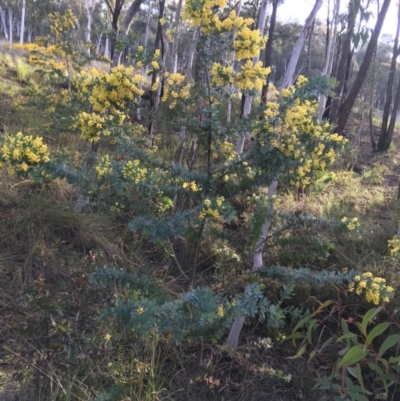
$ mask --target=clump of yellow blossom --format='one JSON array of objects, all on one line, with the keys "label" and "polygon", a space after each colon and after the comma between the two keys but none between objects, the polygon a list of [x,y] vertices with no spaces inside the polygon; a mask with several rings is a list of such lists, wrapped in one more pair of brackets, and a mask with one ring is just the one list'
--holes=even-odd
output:
[{"label": "clump of yellow blossom", "polygon": [[192,190],[190,191],[197,192],[201,190],[201,187],[198,186],[195,181],[190,181],[192,182],[184,182],[182,186],[182,188]]},{"label": "clump of yellow blossom", "polygon": [[177,104],[178,99],[189,99],[190,95],[190,84],[186,84],[185,79],[185,75],[178,73],[173,73],[173,74],[166,72],[164,75],[165,80],[164,82],[162,102],[170,101],[169,108],[171,109],[175,108]]},{"label": "clump of yellow blossom", "polygon": [[103,155],[105,156],[101,156],[100,159],[95,168],[97,175],[97,176],[99,179],[103,177],[110,172],[111,168],[111,164],[109,155]]},{"label": "clump of yellow blossom", "polygon": [[364,294],[366,300],[373,303],[377,305],[381,302],[389,302],[390,298],[393,294],[394,290],[391,286],[386,286],[386,279],[379,277],[374,277],[371,272],[366,272],[359,275],[356,275],[353,280],[348,286],[348,292],[354,292],[358,295]]},{"label": "clump of yellow blossom", "polygon": [[16,172],[22,174],[27,172],[29,168],[42,163],[46,163],[50,161],[47,145],[44,144],[42,137],[25,136],[20,132],[15,135],[16,136],[6,135],[3,140],[3,143],[0,149],[0,168],[4,168],[8,165],[8,171],[12,174]]},{"label": "clump of yellow blossom", "polygon": [[126,162],[125,165],[122,170],[122,174],[123,178],[132,181],[136,184],[138,184],[143,181],[146,180],[148,171],[146,167],[141,167],[140,164],[141,164],[139,160],[135,159],[135,160]]},{"label": "clump of yellow blossom", "polygon": [[357,217],[350,219],[346,217],[343,217],[341,220],[342,223],[344,223],[349,231],[352,231],[360,227],[360,224]]},{"label": "clump of yellow blossom", "polygon": [[265,82],[267,77],[270,73],[270,67],[266,68],[262,67],[262,62],[260,61],[253,65],[253,63],[251,60],[247,60],[241,67],[240,71],[237,72],[235,79],[235,84],[238,88],[243,89],[251,90],[253,89],[257,90],[261,90]]},{"label": "clump of yellow blossom", "polygon": [[220,196],[222,197],[218,197],[214,200],[213,201],[207,198],[203,201],[203,207],[199,214],[199,219],[203,219],[207,217],[219,218],[221,209],[225,200],[224,197]]},{"label": "clump of yellow blossom", "polygon": [[118,66],[112,69],[110,73],[92,70],[88,73],[82,73],[77,80],[76,84],[81,95],[82,99],[89,99],[93,111],[103,114],[107,111],[112,113],[116,111],[124,111],[129,104],[134,104],[138,96],[143,95],[143,90],[139,89],[138,85],[144,78],[140,75],[133,75],[134,71],[133,67]]},{"label": "clump of yellow blossom", "polygon": [[280,94],[275,92],[267,104],[264,111],[264,118],[255,129],[253,135],[258,137],[261,142],[267,132],[268,143],[287,158],[293,159],[293,166],[289,172],[291,176],[290,183],[296,186],[305,186],[311,184],[311,174],[316,170],[324,170],[334,161],[337,149],[341,149],[346,141],[343,137],[332,133],[329,124],[318,124],[314,118],[318,106],[315,101],[303,100],[297,97],[297,90],[307,84],[307,79],[300,76],[295,85],[283,90]]},{"label": "clump of yellow blossom", "polygon": [[400,237],[396,235],[392,239],[388,240],[388,246],[389,254],[392,256],[396,256],[399,254],[400,250]]},{"label": "clump of yellow blossom", "polygon": [[233,46],[236,52],[234,57],[239,61],[246,58],[252,58],[258,56],[261,49],[265,46],[267,39],[261,35],[260,30],[253,30],[246,26],[238,32],[233,44]]}]

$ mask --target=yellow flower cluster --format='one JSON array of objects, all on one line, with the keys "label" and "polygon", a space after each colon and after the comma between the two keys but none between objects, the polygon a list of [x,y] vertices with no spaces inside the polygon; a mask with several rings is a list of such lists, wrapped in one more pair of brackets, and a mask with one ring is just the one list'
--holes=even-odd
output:
[{"label": "yellow flower cluster", "polygon": [[227,4],[227,0],[187,0],[185,4],[183,15],[183,19],[189,22],[196,27],[200,27],[204,33],[210,33],[214,30],[219,30],[220,22],[219,18],[213,13],[215,7],[223,9]]},{"label": "yellow flower cluster", "polygon": [[[80,127],[81,133],[82,138],[90,142],[95,142],[99,140],[104,126],[105,121],[105,117],[101,117],[101,116],[95,113],[90,114],[82,111],[79,115],[75,126]],[[106,131],[106,134],[109,133],[109,131]]]},{"label": "yellow flower cluster", "polygon": [[140,161],[136,159],[132,161],[127,161],[123,169],[122,170],[122,174],[123,178],[132,181],[136,184],[139,184],[140,182],[145,180],[147,176],[147,169],[144,167],[140,167]]},{"label": "yellow flower cluster", "polygon": [[216,312],[217,316],[221,318],[224,317],[225,314],[224,309],[224,305],[222,304],[221,303],[218,307]]},{"label": "yellow flower cluster", "polygon": [[233,44],[235,51],[236,51],[235,56],[236,60],[241,60],[247,58],[252,58],[258,56],[261,49],[265,46],[267,39],[261,36],[260,30],[253,30],[246,26],[238,32]]},{"label": "yellow flower cluster", "polygon": [[385,278],[377,277],[373,277],[373,274],[371,272],[367,272],[360,275],[356,275],[353,282],[348,285],[348,292],[354,292],[358,295],[361,295],[364,291],[365,297],[368,302],[373,302],[376,306],[381,302],[389,302],[390,298],[393,294],[394,290],[391,286],[387,286]]},{"label": "yellow flower cluster", "polygon": [[72,128],[80,128],[82,138],[90,142],[91,143],[100,140],[101,135],[106,136],[111,136],[111,131],[106,127],[113,127],[122,125],[126,117],[126,115],[119,111],[115,111],[112,115],[102,117],[99,114],[82,112],[78,115],[77,120],[72,126]]},{"label": "yellow flower cluster", "polygon": [[224,160],[229,161],[233,160],[236,154],[235,146],[231,143],[226,141],[220,142],[217,141],[213,146],[212,154],[212,158],[215,159],[219,159],[220,161]]},{"label": "yellow flower cluster", "polygon": [[352,231],[360,227],[360,224],[357,217],[355,217],[352,219],[346,218],[348,217],[343,217],[341,220],[342,223],[344,223],[349,231]]},{"label": "yellow flower cluster", "polygon": [[399,254],[400,250],[400,237],[396,235],[392,239],[388,240],[388,246],[389,254],[392,256],[396,256]]},{"label": "yellow flower cluster", "polygon": [[63,34],[70,31],[70,30],[74,29],[77,23],[77,19],[70,9],[68,9],[62,14],[56,12],[49,14],[50,25],[50,29],[52,33],[55,37],[57,39]]},{"label": "yellow flower cluster", "polygon": [[110,74],[92,69],[89,73],[82,73],[76,84],[83,100],[88,98],[94,112],[104,113],[107,111],[114,112],[118,110],[124,110],[129,103],[134,103],[137,96],[142,95],[144,91],[139,89],[138,85],[144,78],[140,75],[133,75],[134,69],[133,67],[118,66],[112,69]]},{"label": "yellow flower cluster", "polygon": [[233,30],[237,30],[246,27],[251,27],[254,22],[253,18],[249,18],[237,17],[236,12],[235,10],[232,10],[229,14],[227,18],[222,21],[220,26],[220,30],[229,32]]},{"label": "yellow flower cluster", "polygon": [[241,67],[240,71],[234,76],[234,71],[232,66],[223,67],[220,63],[214,63],[211,69],[212,83],[217,86],[222,86],[234,83],[239,88],[245,90],[261,90],[265,82],[267,77],[270,73],[270,68],[265,68],[262,66],[262,62],[257,62],[254,66],[252,60],[247,60]]},{"label": "yellow flower cluster", "polygon": [[197,182],[192,181],[190,182],[184,182],[182,186],[182,188],[186,189],[186,188],[194,192],[197,192],[201,190],[201,186],[200,188],[196,183]]},{"label": "yellow flower cluster", "polygon": [[246,58],[252,58],[258,55],[260,50],[265,46],[267,39],[261,35],[259,30],[250,29],[255,20],[249,18],[237,17],[236,12],[232,10],[227,17],[223,21],[219,16],[217,10],[221,10],[227,5],[227,0],[187,0],[185,6],[183,16],[184,20],[189,21],[193,26],[200,27],[201,31],[206,34],[231,32],[230,33],[236,32],[235,39],[233,45],[235,52],[235,58],[239,61]]},{"label": "yellow flower cluster", "polygon": [[[205,199],[203,202],[203,207],[200,213],[199,214],[199,219],[203,219],[207,217],[219,218],[220,215],[219,210],[225,200],[224,197],[220,196],[222,197],[217,197],[213,203],[210,199]],[[214,208],[211,207],[213,206]]]},{"label": "yellow flower cluster", "polygon": [[103,155],[105,156],[101,156],[99,161],[95,168],[97,175],[97,176],[99,179],[103,177],[110,172],[111,166],[110,158],[109,155]]},{"label": "yellow flower cluster", "polygon": [[264,113],[264,120],[260,123],[261,133],[257,128],[253,134],[262,137],[262,132],[266,131],[271,134],[270,144],[288,158],[292,158],[296,165],[290,172],[292,176],[291,185],[305,186],[311,184],[310,173],[316,169],[323,170],[335,160],[335,149],[341,147],[347,140],[337,134],[331,134],[329,124],[317,124],[314,119],[317,106],[316,102],[296,98],[288,104],[287,98],[293,96],[298,88],[304,85],[308,80],[300,76],[296,85],[271,98],[267,104]]},{"label": "yellow flower cluster", "polygon": [[191,84],[185,84],[185,75],[177,73],[173,74],[166,72],[164,74],[165,81],[163,89],[163,96],[161,99],[162,102],[167,102],[165,101],[170,100],[169,108],[171,109],[175,108],[177,103],[178,99],[188,99],[190,96],[190,90]]},{"label": "yellow flower cluster", "polygon": [[37,165],[42,162],[46,163],[50,161],[47,145],[43,144],[43,140],[41,137],[25,136],[20,132],[13,136],[8,135],[4,137],[3,145],[0,149],[0,168],[4,168],[7,164],[9,173],[20,172],[24,173],[28,171],[29,167]]},{"label": "yellow flower cluster", "polygon": [[245,90],[250,90],[254,89],[257,90],[261,90],[265,82],[267,77],[270,73],[270,68],[264,68],[261,61],[257,62],[254,66],[252,60],[247,60],[241,67],[240,71],[236,75],[235,81],[235,85],[239,88]]},{"label": "yellow flower cluster", "polygon": [[160,49],[156,49],[154,52],[153,59],[150,63],[153,69],[153,71],[159,71],[160,69],[160,67],[158,61],[157,61],[160,56]]},{"label": "yellow flower cluster", "polygon": [[29,55],[28,62],[38,67],[42,70],[48,71],[55,70],[60,73],[64,73],[66,70],[66,63],[65,58],[68,57],[68,61],[71,62],[71,57],[66,55],[59,47],[55,45],[45,46],[40,45],[36,43],[27,43],[22,45],[16,44],[14,46],[15,48],[28,51]]},{"label": "yellow flower cluster", "polygon": [[234,82],[234,74],[233,76],[234,71],[232,66],[224,67],[219,63],[214,63],[211,69],[212,83],[217,86],[222,86],[230,84]]}]

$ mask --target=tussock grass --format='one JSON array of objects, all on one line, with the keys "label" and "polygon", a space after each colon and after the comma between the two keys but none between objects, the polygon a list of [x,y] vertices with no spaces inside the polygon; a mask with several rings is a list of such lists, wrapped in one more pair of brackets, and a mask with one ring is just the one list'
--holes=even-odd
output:
[{"label": "tussock grass", "polygon": [[45,188],[37,187],[29,181],[12,182],[4,176],[0,188],[0,219],[2,223],[0,230],[0,265],[0,281],[8,281],[22,286],[43,274],[57,274],[61,268],[68,255],[94,253],[98,262],[114,262],[122,258],[122,252],[114,236],[112,228],[114,224],[107,216],[93,213],[76,213],[73,209],[76,194],[73,188],[63,181],[57,180]]},{"label": "tussock grass", "polygon": [[16,57],[15,60],[15,68],[19,82],[26,82],[30,75],[31,75],[32,71],[31,67],[25,62],[24,58],[20,57]]}]

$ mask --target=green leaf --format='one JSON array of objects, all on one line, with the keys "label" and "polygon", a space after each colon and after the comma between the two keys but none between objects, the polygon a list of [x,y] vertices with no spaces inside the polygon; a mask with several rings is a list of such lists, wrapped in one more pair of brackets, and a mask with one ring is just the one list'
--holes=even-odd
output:
[{"label": "green leaf", "polygon": [[319,350],[319,352],[321,352],[335,339],[332,337],[328,339],[324,342],[324,343]]},{"label": "green leaf", "polygon": [[348,350],[338,365],[338,369],[339,368],[343,366],[347,366],[352,365],[360,361],[365,358],[369,351],[369,350],[364,347],[363,345],[359,344],[357,344]]},{"label": "green leaf", "polygon": [[323,303],[313,312],[312,316],[315,316],[328,306],[333,302],[332,300],[328,300]]},{"label": "green leaf", "polygon": [[383,375],[384,374],[383,371],[380,366],[376,364],[371,362],[371,363],[368,364],[369,367],[380,375]]},{"label": "green leaf", "polygon": [[369,346],[373,340],[375,338],[384,332],[391,324],[390,322],[383,322],[385,323],[381,323],[374,327],[368,335],[365,342],[366,346]]},{"label": "green leaf", "polygon": [[343,340],[344,339],[353,338],[357,338],[357,335],[353,333],[348,333],[346,334],[345,334],[338,338],[337,342],[339,342]]},{"label": "green leaf", "polygon": [[318,324],[316,320],[313,319],[309,324],[308,327],[306,336],[309,343],[312,343],[312,332],[313,330],[317,325]]},{"label": "green leaf", "polygon": [[295,332],[306,323],[311,319],[312,319],[313,316],[311,315],[309,315],[307,316],[300,321],[295,327],[293,331],[293,333]]},{"label": "green leaf", "polygon": [[364,316],[362,321],[361,326],[362,333],[366,336],[367,336],[366,331],[367,326],[373,319],[382,309],[382,306],[368,310]]},{"label": "green leaf", "polygon": [[316,355],[317,351],[315,350],[313,350],[310,354],[309,358],[308,359],[308,363],[310,362],[312,358]]},{"label": "green leaf", "polygon": [[296,359],[302,356],[304,353],[307,347],[307,344],[304,344],[299,350],[293,357],[289,357],[288,359]]},{"label": "green leaf", "polygon": [[389,362],[391,364],[400,362],[400,356],[396,356],[398,357],[390,357]]},{"label": "green leaf", "polygon": [[348,394],[353,400],[360,401],[368,401],[368,398],[363,394],[353,392],[349,391],[348,390]]},{"label": "green leaf", "polygon": [[400,334],[393,334],[386,338],[379,350],[378,355],[379,357],[383,357],[382,356],[387,350],[395,345],[400,342]]}]

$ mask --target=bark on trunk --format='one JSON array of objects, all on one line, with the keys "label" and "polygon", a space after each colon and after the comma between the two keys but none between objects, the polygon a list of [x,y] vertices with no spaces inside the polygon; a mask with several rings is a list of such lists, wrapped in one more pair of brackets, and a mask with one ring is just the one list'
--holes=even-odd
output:
[{"label": "bark on trunk", "polygon": [[387,142],[388,126],[389,116],[393,98],[393,86],[394,82],[397,63],[397,58],[399,55],[399,45],[400,23],[400,4],[399,2],[398,9],[397,26],[393,49],[393,53],[391,63],[388,79],[386,93],[386,98],[383,112],[381,129],[379,138],[378,143],[378,151],[384,151],[388,150]]},{"label": "bark on trunk", "polygon": [[25,22],[25,16],[26,0],[23,0],[22,5],[21,19],[20,32],[20,45],[23,45],[24,41]]},{"label": "bark on trunk", "polygon": [[282,84],[282,88],[285,88],[291,85],[298,60],[306,38],[309,32],[317,14],[322,5],[323,0],[317,0],[309,16],[306,21],[304,26],[300,34],[295,46]]},{"label": "bark on trunk", "polygon": [[[122,23],[123,30],[122,34],[125,36],[128,34],[130,26],[131,26],[133,19],[140,8],[141,4],[142,4],[143,0],[134,0],[128,10],[126,14]],[[113,56],[112,66],[115,67],[119,65],[120,63],[121,56],[124,50],[120,50],[114,49]],[[119,35],[118,34],[116,39],[118,39]]]},{"label": "bark on trunk", "polygon": [[387,133],[384,150],[386,151],[389,149],[393,136],[395,126],[398,112],[400,107],[400,80],[399,78],[399,83],[397,89],[395,98],[392,111],[391,117]]},{"label": "bark on trunk", "polygon": [[353,37],[356,20],[357,15],[360,7],[360,0],[350,0],[349,6],[348,23],[348,27],[345,39],[343,43],[341,57],[337,68],[336,81],[339,83],[335,90],[335,97],[332,101],[329,113],[330,121],[334,123],[337,120],[341,105],[341,97],[345,85],[347,64],[348,58],[350,52],[352,37]]},{"label": "bark on trunk", "polygon": [[[271,67],[272,63],[272,55],[274,35],[276,23],[278,5],[280,0],[273,0],[272,5],[272,11],[269,29],[268,34],[268,40],[266,46],[264,62],[264,67]],[[261,99],[262,103],[266,104],[267,98],[268,88],[270,80],[270,76],[268,76],[265,84],[262,89]]]}]

